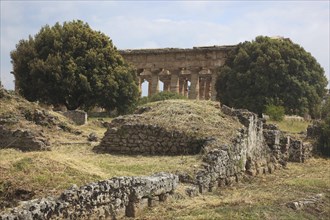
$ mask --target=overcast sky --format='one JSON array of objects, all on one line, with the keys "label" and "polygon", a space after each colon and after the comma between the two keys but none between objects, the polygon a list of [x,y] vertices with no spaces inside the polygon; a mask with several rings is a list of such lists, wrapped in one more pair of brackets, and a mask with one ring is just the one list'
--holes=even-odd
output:
[{"label": "overcast sky", "polygon": [[99,1],[12,1],[1,0],[1,80],[6,89],[14,89],[13,77],[11,73],[12,67],[10,60],[10,51],[14,50],[20,39],[27,39],[29,35],[33,36],[39,31],[41,27],[47,24],[52,26],[56,23],[78,19],[88,23],[93,29],[103,32],[111,38],[118,49],[153,48],[173,47],[182,48],[190,48],[194,46],[230,45],[245,41],[250,41],[259,35],[270,36],[282,36],[290,38],[294,42],[299,44],[314,56],[325,70],[325,73],[329,80],[329,16],[330,6],[328,0],[322,1],[212,1]]}]

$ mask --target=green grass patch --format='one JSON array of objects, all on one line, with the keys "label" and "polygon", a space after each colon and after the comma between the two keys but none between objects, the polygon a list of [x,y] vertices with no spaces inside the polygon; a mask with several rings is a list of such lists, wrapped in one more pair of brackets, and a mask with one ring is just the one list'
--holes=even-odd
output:
[{"label": "green grass patch", "polygon": [[280,130],[291,133],[295,133],[306,132],[307,128],[310,123],[311,122],[306,121],[302,121],[287,119],[285,119],[281,121],[277,121],[267,120],[268,125],[269,124],[274,124],[278,125]]}]

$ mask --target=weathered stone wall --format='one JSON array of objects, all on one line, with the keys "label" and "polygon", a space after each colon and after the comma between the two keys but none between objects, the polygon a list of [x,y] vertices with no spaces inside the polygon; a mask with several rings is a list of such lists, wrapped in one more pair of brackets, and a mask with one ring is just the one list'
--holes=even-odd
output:
[{"label": "weathered stone wall", "polygon": [[[203,158],[203,168],[197,171],[194,182],[199,188],[199,192],[211,191],[214,187],[228,185],[239,181],[242,174],[255,175],[268,173],[272,173],[274,169],[279,169],[285,166],[288,161],[297,162],[303,162],[311,156],[312,144],[298,140],[286,135],[273,125],[265,125],[262,120],[257,117],[257,115],[246,110],[235,110],[222,105],[222,111],[229,115],[237,117],[240,122],[246,127],[241,129],[231,145],[220,145],[216,142],[207,142],[207,145],[212,145],[212,149]],[[204,146],[207,150],[208,146]]]},{"label": "weathered stone wall", "polygon": [[280,164],[284,165],[288,162],[303,162],[307,159],[312,156],[313,144],[309,142],[297,139],[287,135],[281,131],[274,125],[264,125],[264,137],[266,137],[266,142],[269,147],[272,151],[272,154],[275,158]]},{"label": "weathered stone wall", "polygon": [[70,119],[78,125],[83,125],[87,123],[87,113],[83,111],[77,110],[73,110],[75,111],[69,111],[63,112],[63,115],[68,118]]},{"label": "weathered stone wall", "polygon": [[176,131],[169,131],[164,128],[155,125],[141,124],[133,124],[129,123],[117,124],[115,120],[108,126],[110,126],[104,136],[100,144],[93,149],[97,152],[129,154],[139,154],[162,155],[171,155],[194,154],[199,153],[205,141],[204,140],[189,136],[183,133]]},{"label": "weathered stone wall", "polygon": [[80,187],[74,186],[67,190],[58,198],[51,197],[23,202],[21,206],[15,208],[5,213],[0,214],[0,219],[5,220],[22,219],[26,220],[39,219],[116,219],[123,216],[135,217],[142,208],[148,206],[152,206],[156,202],[160,202],[165,201],[168,195],[173,193],[177,186],[179,178],[175,175],[166,173],[159,173],[151,176],[141,177],[117,177],[110,179],[93,183]]},{"label": "weathered stone wall", "polygon": [[263,133],[263,124],[256,114],[243,110],[239,110],[231,109],[223,105],[222,111],[227,114],[238,118],[245,127],[240,130],[231,145],[220,145],[216,142],[208,142],[209,145],[216,145],[203,158],[203,168],[196,172],[195,184],[199,186],[199,192],[212,191],[212,189],[218,186],[229,185],[239,180],[243,173],[246,173],[252,175],[262,174],[273,170],[275,161],[271,161],[271,151],[265,143]]},{"label": "weathered stone wall", "polygon": [[50,149],[50,145],[48,141],[41,133],[37,134],[31,131],[27,130],[23,130],[19,129],[15,130],[8,129],[4,126],[0,125],[0,149],[9,148],[15,148],[24,151],[44,150],[48,150]]}]

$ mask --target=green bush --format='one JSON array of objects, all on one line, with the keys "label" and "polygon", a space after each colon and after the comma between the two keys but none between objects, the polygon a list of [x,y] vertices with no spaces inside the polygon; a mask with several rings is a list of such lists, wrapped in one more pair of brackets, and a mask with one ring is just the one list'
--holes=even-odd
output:
[{"label": "green bush", "polygon": [[330,113],[325,120],[321,122],[321,131],[319,139],[318,150],[321,154],[325,156],[330,157]]},{"label": "green bush", "polygon": [[282,106],[278,106],[274,105],[270,104],[272,105],[268,105],[267,104],[265,113],[269,116],[271,120],[278,121],[282,121],[284,117],[285,111],[284,107]]}]

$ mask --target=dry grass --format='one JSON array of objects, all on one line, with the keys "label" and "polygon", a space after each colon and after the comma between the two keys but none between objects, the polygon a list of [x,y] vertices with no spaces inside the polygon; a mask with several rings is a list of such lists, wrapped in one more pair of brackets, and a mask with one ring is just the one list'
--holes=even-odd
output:
[{"label": "dry grass", "polygon": [[[57,195],[72,184],[82,185],[93,181],[106,179],[115,176],[148,175],[156,172],[165,171],[174,172],[181,169],[192,173],[201,163],[200,156],[129,156],[105,154],[96,154],[92,151],[93,145],[89,144],[73,144],[77,143],[86,142],[86,138],[89,133],[94,132],[101,138],[106,129],[100,125],[98,120],[90,119],[88,124],[83,126],[75,126],[64,117],[56,113],[50,112],[62,122],[74,129],[82,131],[82,135],[76,135],[56,129],[43,127],[44,132],[52,139],[53,150],[46,152],[22,152],[10,149],[0,150],[0,207],[2,201],[11,199],[15,190],[22,189],[36,193],[33,198],[37,198],[50,195]],[[226,188],[192,198],[187,198],[184,193],[184,187],[179,187],[178,192],[183,196],[179,199],[173,199],[161,206],[149,210],[139,219],[273,219],[329,219],[330,213],[330,161],[325,159],[312,159],[303,164],[292,163],[288,165],[288,169],[277,171],[273,175],[260,176],[233,187]],[[241,125],[236,121],[222,114],[215,106],[219,103],[204,101],[197,101],[170,100],[162,102],[150,103],[151,110],[143,114],[149,118],[147,123],[159,124],[169,129],[178,129],[198,135],[216,135],[225,141],[231,139]],[[0,116],[8,115],[16,117],[21,114],[23,109],[33,110],[41,107],[11,95],[11,99],[1,99]],[[299,211],[293,211],[285,206],[286,202],[314,195],[322,192],[325,196],[323,202],[315,208]],[[31,128],[38,128],[34,123],[22,120],[19,124]],[[292,133],[294,125],[287,125]],[[294,132],[300,132],[302,128],[295,128]],[[73,145],[63,145],[69,142]]]},{"label": "dry grass", "polygon": [[128,176],[149,175],[154,173],[163,171],[174,172],[178,170],[185,170],[191,173],[199,163],[199,156],[130,156],[103,154],[97,154],[93,152],[91,145],[72,145],[70,146],[61,146],[57,147],[51,151],[43,152],[28,152],[24,153],[11,149],[0,150],[0,201],[1,199],[1,190],[3,194],[13,192],[18,189],[22,189],[34,192],[36,194],[33,198],[52,195],[56,195],[73,184],[82,185],[93,181],[102,180],[116,176]]},{"label": "dry grass", "polygon": [[[259,176],[237,186],[219,189],[214,192],[191,198],[172,199],[163,206],[158,206],[149,210],[139,219],[239,219],[264,219],[268,220],[283,219],[329,219],[330,215],[330,159],[310,159],[307,163],[303,164],[295,163],[290,163],[287,169],[277,171],[271,175]],[[286,207],[286,203],[318,194],[323,193],[323,201],[314,207],[296,211]]]},{"label": "dry grass", "polygon": [[152,108],[145,112],[140,117],[136,117],[133,119],[140,123],[159,125],[169,130],[177,130],[193,136],[202,137],[216,137],[224,143],[229,143],[233,137],[237,134],[237,130],[243,126],[236,120],[222,113],[219,107],[219,103],[211,101],[183,100],[167,100],[163,101],[149,103],[144,106]]}]

